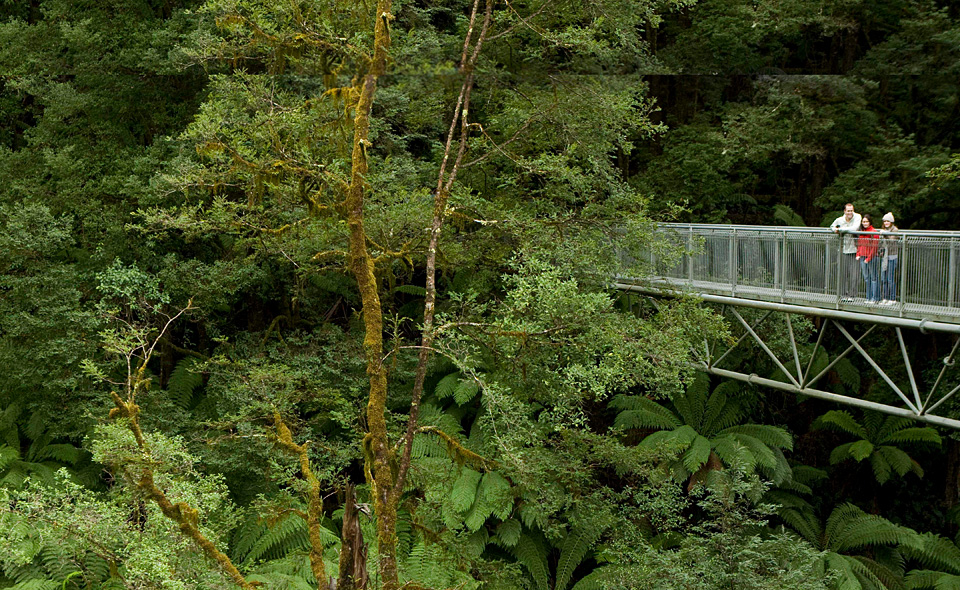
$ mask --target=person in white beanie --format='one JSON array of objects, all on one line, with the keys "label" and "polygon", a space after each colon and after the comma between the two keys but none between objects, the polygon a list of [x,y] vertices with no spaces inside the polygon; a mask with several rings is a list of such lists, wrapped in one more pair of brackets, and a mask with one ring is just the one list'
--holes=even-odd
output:
[{"label": "person in white beanie", "polygon": [[881,274],[880,283],[882,295],[881,305],[895,305],[897,296],[896,277],[898,264],[899,244],[899,236],[893,235],[899,229],[894,225],[895,219],[891,211],[882,216],[881,239],[880,249],[881,253]]}]

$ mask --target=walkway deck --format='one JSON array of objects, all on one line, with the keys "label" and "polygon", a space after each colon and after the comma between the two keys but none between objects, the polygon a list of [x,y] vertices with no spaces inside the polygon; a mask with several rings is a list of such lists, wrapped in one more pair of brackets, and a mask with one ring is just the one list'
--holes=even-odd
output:
[{"label": "walkway deck", "polygon": [[841,298],[844,277],[837,262],[843,261],[842,238],[827,228],[817,228],[684,224],[660,224],[657,229],[657,239],[641,266],[647,266],[644,280],[619,278],[618,282],[642,285],[652,288],[849,312],[871,316],[935,321],[960,325],[960,274],[956,271],[960,256],[960,232],[902,231],[890,234],[897,251],[897,267],[893,275],[897,293],[893,305],[876,305],[866,300],[865,285],[858,268],[856,276],[857,295],[850,302]]}]

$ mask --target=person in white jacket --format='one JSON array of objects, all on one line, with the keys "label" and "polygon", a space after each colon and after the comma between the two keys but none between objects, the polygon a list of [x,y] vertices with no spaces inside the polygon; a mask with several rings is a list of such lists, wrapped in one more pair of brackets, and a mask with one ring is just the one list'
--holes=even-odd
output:
[{"label": "person in white jacket", "polygon": [[[856,260],[856,254],[857,248],[855,235],[849,234],[842,237],[840,268],[842,279],[842,295],[841,302],[852,300],[857,295],[858,275],[858,264]],[[831,229],[837,234],[860,231],[861,215],[856,213],[852,203],[847,203],[844,208],[844,213],[831,224]]]}]

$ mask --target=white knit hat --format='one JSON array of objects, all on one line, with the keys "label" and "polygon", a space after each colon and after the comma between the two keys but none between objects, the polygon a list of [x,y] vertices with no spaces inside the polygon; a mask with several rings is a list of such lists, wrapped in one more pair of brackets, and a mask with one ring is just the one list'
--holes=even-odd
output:
[{"label": "white knit hat", "polygon": [[887,212],[882,218],[883,221],[888,221],[892,223],[895,221],[894,216],[891,212]]}]

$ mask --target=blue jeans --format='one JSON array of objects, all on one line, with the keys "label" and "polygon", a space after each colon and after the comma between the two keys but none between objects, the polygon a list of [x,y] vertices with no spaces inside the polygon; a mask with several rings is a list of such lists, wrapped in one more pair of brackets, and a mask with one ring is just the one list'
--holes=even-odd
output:
[{"label": "blue jeans", "polygon": [[891,257],[887,259],[887,269],[881,273],[881,283],[883,298],[891,301],[895,301],[897,296],[896,281],[896,274],[898,263],[898,257]]},{"label": "blue jeans", "polygon": [[866,291],[865,297],[869,301],[880,301],[880,293],[878,277],[878,258],[873,258],[870,262],[866,262],[862,257],[860,261],[861,273],[865,283]]}]

